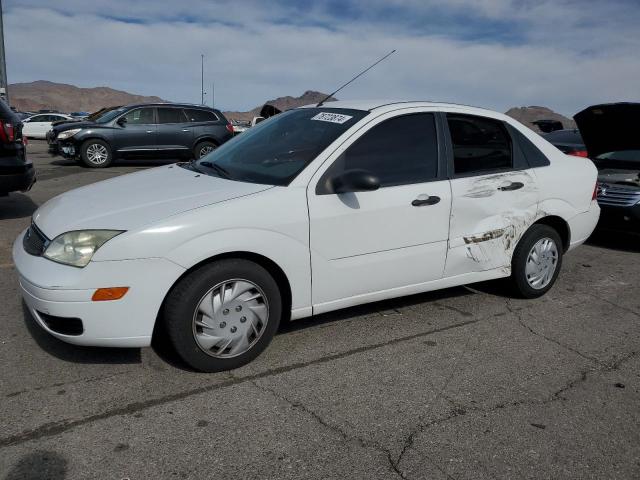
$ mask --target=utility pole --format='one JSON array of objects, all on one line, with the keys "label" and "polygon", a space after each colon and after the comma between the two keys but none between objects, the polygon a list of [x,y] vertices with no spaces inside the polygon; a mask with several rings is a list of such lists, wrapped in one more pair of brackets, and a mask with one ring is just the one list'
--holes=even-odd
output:
[{"label": "utility pole", "polygon": [[204,54],[201,54],[201,104],[204,105]]},{"label": "utility pole", "polygon": [[4,38],[3,17],[3,13],[2,0],[0,0],[0,95],[8,104],[9,102],[8,87],[7,83],[6,64],[5,57]]}]

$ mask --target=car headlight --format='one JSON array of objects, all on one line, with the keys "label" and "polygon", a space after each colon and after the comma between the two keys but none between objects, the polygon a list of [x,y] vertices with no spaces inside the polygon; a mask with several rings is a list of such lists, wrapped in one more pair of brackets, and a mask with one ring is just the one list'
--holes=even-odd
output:
[{"label": "car headlight", "polygon": [[57,139],[60,140],[68,139],[76,134],[82,129],[78,128],[74,129],[66,130],[58,134]]},{"label": "car headlight", "polygon": [[47,258],[56,262],[81,268],[87,265],[96,251],[106,242],[123,232],[119,230],[84,230],[64,233],[55,238],[47,247],[43,255]]}]

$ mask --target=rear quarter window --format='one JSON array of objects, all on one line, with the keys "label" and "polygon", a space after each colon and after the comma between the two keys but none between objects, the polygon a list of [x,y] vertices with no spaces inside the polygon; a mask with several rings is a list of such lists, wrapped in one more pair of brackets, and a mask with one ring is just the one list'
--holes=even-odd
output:
[{"label": "rear quarter window", "polygon": [[525,158],[528,166],[532,168],[548,166],[550,165],[548,158],[523,134],[520,131],[508,124],[506,125],[513,140],[517,144]]},{"label": "rear quarter window", "polygon": [[218,117],[214,112],[206,110],[194,109],[185,109],[184,111],[188,118],[190,122],[215,122],[220,121]]}]

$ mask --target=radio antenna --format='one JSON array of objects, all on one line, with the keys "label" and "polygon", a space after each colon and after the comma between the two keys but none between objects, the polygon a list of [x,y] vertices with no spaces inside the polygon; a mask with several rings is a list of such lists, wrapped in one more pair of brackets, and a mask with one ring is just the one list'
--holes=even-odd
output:
[{"label": "radio antenna", "polygon": [[332,97],[341,90],[350,84],[358,78],[367,72],[397,51],[394,49],[357,75],[334,91],[334,92],[328,95],[319,102],[315,107],[319,107],[323,105],[325,101],[326,101]]}]

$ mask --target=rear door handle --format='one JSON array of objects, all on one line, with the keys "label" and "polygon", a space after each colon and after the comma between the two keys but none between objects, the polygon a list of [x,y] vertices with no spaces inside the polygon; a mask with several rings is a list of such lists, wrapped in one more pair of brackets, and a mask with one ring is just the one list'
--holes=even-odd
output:
[{"label": "rear door handle", "polygon": [[150,133],[148,134],[155,132],[152,130],[147,130],[146,133]]},{"label": "rear door handle", "polygon": [[441,199],[437,196],[429,196],[426,198],[418,198],[413,200],[411,204],[416,207],[423,206],[433,205],[439,203]]},{"label": "rear door handle", "polygon": [[510,191],[517,190],[524,187],[524,184],[521,182],[511,182],[509,185],[503,186],[498,187],[498,190],[503,191]]}]

